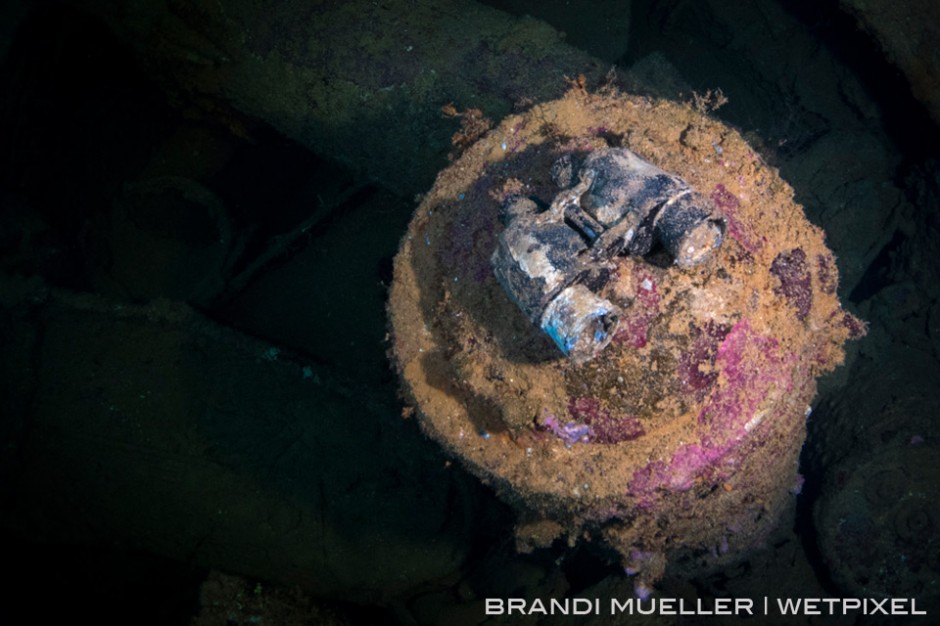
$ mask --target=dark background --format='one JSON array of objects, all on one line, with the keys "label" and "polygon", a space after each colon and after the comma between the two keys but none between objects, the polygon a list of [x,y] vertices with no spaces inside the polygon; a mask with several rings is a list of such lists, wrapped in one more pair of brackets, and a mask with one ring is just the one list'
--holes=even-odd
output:
[{"label": "dark background", "polygon": [[729,101],[713,114],[739,130],[793,187],[810,220],[824,228],[839,262],[842,303],[871,324],[867,338],[850,346],[846,365],[822,381],[803,454],[804,489],[774,542],[728,569],[689,580],[667,574],[662,593],[687,596],[903,596],[937,608],[940,564],[935,444],[940,320],[938,271],[938,49],[929,3],[732,2],[529,3],[501,3],[366,3],[289,3],[220,17],[209,4],[72,2],[12,3],[4,9],[0,72],[0,350],[3,403],[0,472],[0,544],[6,576],[0,597],[0,623],[89,620],[99,623],[483,623],[482,597],[624,594],[632,587],[611,554],[589,543],[518,556],[513,548],[512,513],[423,436],[397,400],[397,376],[388,363],[384,301],[394,252],[420,195],[444,166],[459,122],[440,113],[441,106],[477,107],[494,120],[566,89],[565,75],[585,73],[591,89],[615,66],[620,85],[679,101],[720,88]]}]

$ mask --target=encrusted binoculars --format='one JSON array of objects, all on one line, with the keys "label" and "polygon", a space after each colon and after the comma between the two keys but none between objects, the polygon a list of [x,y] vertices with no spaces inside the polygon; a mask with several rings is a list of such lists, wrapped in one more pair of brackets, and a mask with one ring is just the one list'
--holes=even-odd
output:
[{"label": "encrusted binoculars", "polygon": [[621,254],[646,256],[658,241],[678,266],[689,267],[707,260],[723,241],[724,223],[707,198],[693,191],[685,181],[660,169],[625,148],[592,151],[577,170],[570,154],[558,159],[552,169],[552,179],[563,189],[544,211],[532,198],[517,196],[506,201],[502,207],[505,226],[491,260],[497,278],[511,298],[529,318],[553,339],[563,354],[580,363],[596,356],[611,341],[623,310],[597,293],[606,285],[613,267],[611,260]]}]

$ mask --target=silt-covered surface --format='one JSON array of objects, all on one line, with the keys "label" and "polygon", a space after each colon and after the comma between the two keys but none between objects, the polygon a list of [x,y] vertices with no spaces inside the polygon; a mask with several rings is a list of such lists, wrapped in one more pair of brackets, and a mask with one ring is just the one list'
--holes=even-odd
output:
[{"label": "silt-covered surface", "polygon": [[[622,555],[624,563],[652,580],[662,572],[662,555],[682,548],[717,557],[756,542],[778,518],[797,482],[797,457],[805,435],[805,418],[817,376],[842,362],[844,340],[864,332],[864,325],[842,309],[836,296],[837,268],[821,231],[806,220],[788,185],[732,130],[688,106],[625,95],[610,89],[591,95],[576,85],[564,98],[508,118],[445,169],[420,204],[397,257],[390,305],[396,358],[409,400],[417,405],[424,428],[518,509],[520,545],[543,545],[560,535],[602,537]],[[498,207],[509,195],[521,193],[549,203],[558,191],[550,177],[552,164],[565,153],[580,155],[602,147],[626,147],[708,197],[726,222],[726,242],[708,263],[682,269],[654,251],[648,258],[617,257],[613,277],[599,294],[625,309],[612,344],[598,358],[579,365],[563,357],[507,296],[493,275],[489,260],[502,227]]]}]

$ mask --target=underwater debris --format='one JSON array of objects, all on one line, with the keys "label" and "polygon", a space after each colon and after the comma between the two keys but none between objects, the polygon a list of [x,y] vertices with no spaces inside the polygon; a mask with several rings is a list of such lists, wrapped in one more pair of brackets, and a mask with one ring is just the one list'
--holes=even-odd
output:
[{"label": "underwater debris", "polygon": [[[541,212],[533,200],[524,196],[511,196],[502,208],[506,225],[491,260],[496,276],[510,297],[530,319],[552,338],[562,353],[581,363],[594,357],[613,339],[622,309],[595,294],[595,290],[604,286],[613,269],[612,260],[621,254],[648,255],[656,242],[663,245],[677,265],[687,267],[705,262],[722,243],[725,222],[716,213],[709,199],[693,191],[682,179],[664,172],[625,148],[592,150],[578,171],[578,184],[559,192],[547,210]],[[550,175],[555,182],[567,187],[575,175],[572,156],[566,153],[551,166]]]},{"label": "underwater debris", "polygon": [[[564,98],[507,118],[441,173],[416,212],[398,254],[389,305],[394,340],[392,355],[401,374],[407,403],[417,406],[421,427],[519,512],[518,543],[523,550],[563,538],[600,540],[618,552],[639,589],[650,591],[667,568],[698,569],[729,561],[765,539],[792,503],[808,408],[816,392],[816,377],[842,363],[844,341],[865,333],[864,323],[842,309],[835,293],[839,274],[821,231],[808,222],[780,174],[758,161],[738,133],[686,106],[614,93],[592,94],[576,87]],[[483,429],[492,435],[485,444],[465,434]],[[721,162],[714,160],[716,142],[722,146]],[[535,525],[553,532],[528,532]]]}]

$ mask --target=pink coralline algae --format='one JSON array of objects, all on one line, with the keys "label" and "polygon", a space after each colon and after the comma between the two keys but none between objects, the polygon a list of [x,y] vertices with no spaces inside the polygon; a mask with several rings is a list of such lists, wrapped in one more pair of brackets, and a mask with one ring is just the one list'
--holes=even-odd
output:
[{"label": "pink coralline algae", "polygon": [[716,361],[727,383],[712,394],[698,417],[699,424],[712,425],[715,433],[726,433],[748,429],[748,421],[773,387],[787,391],[791,388],[790,366],[795,359],[792,355],[778,355],[778,340],[772,337],[761,335],[753,331],[746,319],[738,322],[719,347]]},{"label": "pink coralline algae", "polygon": [[740,203],[736,196],[732,193],[722,184],[718,184],[713,191],[711,195],[711,198],[715,205],[724,212],[732,212],[738,208]]},{"label": "pink coralline algae", "polygon": [[540,430],[551,432],[568,445],[579,443],[614,444],[635,439],[645,434],[642,424],[633,416],[614,417],[608,410],[602,409],[599,399],[590,397],[572,397],[569,402],[568,411],[573,420],[563,423],[555,416],[547,412],[540,418],[537,425]]},{"label": "pink coralline algae", "polygon": [[831,295],[835,293],[837,288],[837,278],[836,273],[833,267],[834,261],[830,255],[818,254],[816,258],[817,270],[817,276],[819,280],[820,288],[822,292]]},{"label": "pink coralline algae", "polygon": [[724,216],[727,228],[728,234],[750,253],[755,253],[761,248],[761,242],[737,219],[736,212],[740,205],[739,199],[722,184],[718,184],[710,196],[711,200]]},{"label": "pink coralline algae", "polygon": [[771,265],[770,272],[780,280],[780,286],[775,289],[775,293],[784,297],[796,310],[796,318],[803,322],[811,310],[813,298],[811,278],[805,252],[799,247],[789,251],[778,253]]},{"label": "pink coralline algae", "polygon": [[645,314],[625,316],[621,321],[620,326],[612,341],[617,344],[626,344],[631,347],[636,348],[643,348],[648,343],[648,330],[653,317],[644,313]]},{"label": "pink coralline algae", "polygon": [[617,344],[625,344],[633,348],[642,348],[647,345],[649,328],[652,323],[660,313],[659,304],[661,299],[653,276],[644,272],[638,272],[635,277],[638,285],[633,302],[621,320],[618,331],[613,338],[613,342]]},{"label": "pink coralline algae", "polygon": [[591,440],[596,443],[607,444],[612,444],[635,439],[645,434],[643,427],[639,420],[631,416],[614,417],[609,411],[601,408],[600,402],[597,398],[589,397],[573,397],[569,399],[568,411],[572,417],[590,427],[592,435]]},{"label": "pink coralline algae", "polygon": [[693,328],[691,332],[693,339],[690,346],[684,353],[678,364],[677,375],[681,391],[692,394],[699,400],[703,399],[705,395],[711,388],[717,378],[718,374],[714,369],[715,358],[720,344],[728,334],[730,326],[709,322],[701,328]]},{"label": "pink coralline algae", "polygon": [[868,328],[866,323],[848,312],[844,312],[842,318],[842,324],[848,331],[850,339],[857,339],[866,335]]},{"label": "pink coralline algae", "polygon": [[575,422],[569,422],[562,424],[555,415],[545,412],[538,421],[537,425],[539,429],[551,432],[568,445],[575,443],[587,443],[591,441],[592,433],[590,426]]},{"label": "pink coralline algae", "polygon": [[653,496],[658,490],[673,491],[687,491],[693,487],[697,479],[715,482],[725,475],[723,471],[737,462],[732,452],[743,436],[742,432],[722,441],[708,437],[703,437],[702,442],[682,445],[676,451],[669,462],[661,461],[653,461],[635,472],[629,484],[628,493],[638,498],[637,503],[642,508],[649,508],[653,502]]},{"label": "pink coralline algae", "polygon": [[792,385],[791,372],[793,356],[779,354],[777,339],[755,333],[746,319],[738,322],[727,335],[717,350],[716,364],[725,382],[711,394],[698,417],[700,437],[698,442],[685,444],[679,447],[669,461],[657,460],[636,471],[629,484],[628,493],[636,497],[639,506],[651,507],[653,495],[659,490],[686,491],[692,487],[697,479],[719,480],[725,466],[732,467],[736,461],[735,451],[751,430],[759,425],[760,420],[755,416],[759,405],[774,388],[790,392]]}]

